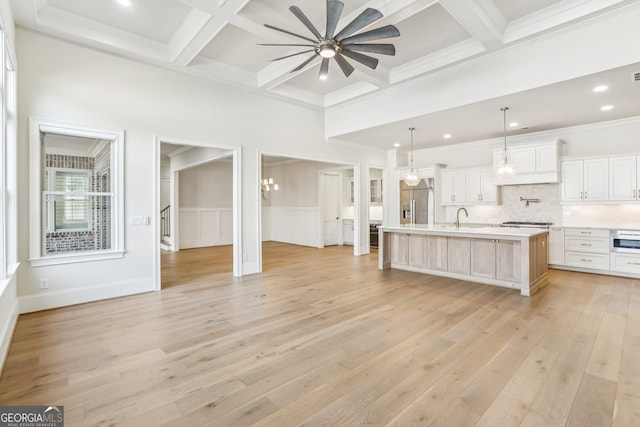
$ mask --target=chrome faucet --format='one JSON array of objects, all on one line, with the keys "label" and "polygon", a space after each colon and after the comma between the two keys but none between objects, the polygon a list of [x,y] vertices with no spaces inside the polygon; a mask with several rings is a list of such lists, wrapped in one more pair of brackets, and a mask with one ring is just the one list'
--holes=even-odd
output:
[{"label": "chrome faucet", "polygon": [[468,213],[466,209],[467,208],[462,207],[458,209],[456,215],[456,219],[454,223],[454,224],[458,229],[460,226],[460,222],[459,217],[460,211],[464,211],[464,212],[467,218],[468,217]]}]

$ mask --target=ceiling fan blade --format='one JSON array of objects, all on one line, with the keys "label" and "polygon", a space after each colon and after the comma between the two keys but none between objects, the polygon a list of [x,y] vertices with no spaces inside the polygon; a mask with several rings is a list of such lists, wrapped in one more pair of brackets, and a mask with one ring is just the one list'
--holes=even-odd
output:
[{"label": "ceiling fan blade", "polygon": [[372,8],[367,8],[350,23],[345,27],[335,36],[335,40],[340,41],[363,28],[380,19],[383,17],[383,14],[377,10]]},{"label": "ceiling fan blade", "polygon": [[315,44],[317,41],[301,35],[282,29],[272,26],[268,24],[264,24],[265,27],[287,34],[303,39]]},{"label": "ceiling fan blade", "polygon": [[301,10],[301,9],[296,6],[292,6],[288,9],[311,31],[311,33],[318,39],[316,40],[320,40],[323,38],[319,32],[307,17]]},{"label": "ceiling fan blade", "polygon": [[329,60],[329,58],[323,58],[318,76],[318,79],[322,80],[326,80],[328,76]]},{"label": "ceiling fan blade", "polygon": [[265,43],[259,43],[256,45],[263,46],[281,46],[300,47],[315,47],[315,45],[309,44],[285,44]]},{"label": "ceiling fan blade", "polygon": [[345,49],[343,49],[341,54],[348,57],[372,69],[376,68],[378,64],[378,59],[365,55]]},{"label": "ceiling fan blade", "polygon": [[327,17],[325,38],[329,39],[333,38],[336,28],[344,6],[344,3],[339,1],[329,0],[327,3]]},{"label": "ceiling fan blade", "polygon": [[272,62],[288,58],[299,55],[311,52],[313,52],[316,50],[312,49],[314,50],[309,50],[292,54],[277,58],[269,60],[271,62]]},{"label": "ceiling fan blade", "polygon": [[343,44],[343,49],[354,51],[367,52],[387,55],[394,56],[396,52],[395,48],[393,44]]},{"label": "ceiling fan blade", "polygon": [[345,76],[345,77],[349,77],[352,73],[354,71],[354,67],[340,54],[336,54],[335,59]]},{"label": "ceiling fan blade", "polygon": [[302,70],[302,69],[315,59],[317,55],[313,55],[291,71],[291,73]]},{"label": "ceiling fan blade", "polygon": [[382,27],[358,34],[341,40],[343,44],[353,44],[372,40],[396,37],[400,36],[400,32],[395,26],[391,25],[387,25]]}]

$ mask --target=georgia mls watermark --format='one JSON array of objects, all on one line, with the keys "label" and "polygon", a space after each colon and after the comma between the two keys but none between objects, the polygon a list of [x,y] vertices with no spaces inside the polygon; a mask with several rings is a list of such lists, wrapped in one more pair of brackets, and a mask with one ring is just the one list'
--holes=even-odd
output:
[{"label": "georgia mls watermark", "polygon": [[64,406],[0,406],[0,427],[64,427]]}]

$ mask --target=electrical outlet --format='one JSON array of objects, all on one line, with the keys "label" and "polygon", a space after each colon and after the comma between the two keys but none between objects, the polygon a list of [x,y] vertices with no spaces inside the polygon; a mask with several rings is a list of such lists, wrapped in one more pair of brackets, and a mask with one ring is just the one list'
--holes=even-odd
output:
[{"label": "electrical outlet", "polygon": [[48,289],[48,278],[41,278],[40,281],[40,289]]}]

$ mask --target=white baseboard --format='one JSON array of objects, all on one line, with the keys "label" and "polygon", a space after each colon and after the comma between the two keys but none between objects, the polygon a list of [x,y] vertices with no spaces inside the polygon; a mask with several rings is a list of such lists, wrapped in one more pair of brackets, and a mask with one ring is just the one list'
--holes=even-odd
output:
[{"label": "white baseboard", "polygon": [[149,292],[156,291],[155,281],[153,277],[123,281],[63,290],[47,292],[19,297],[19,306],[21,314],[61,307],[107,299]]},{"label": "white baseboard", "polygon": [[19,314],[19,310],[18,301],[15,301],[11,310],[4,328],[1,332],[0,349],[0,376],[2,373],[3,369],[9,349]]},{"label": "white baseboard", "polygon": [[172,246],[171,244],[167,244],[162,242],[160,244],[160,249],[162,250],[169,251],[173,251]]}]

